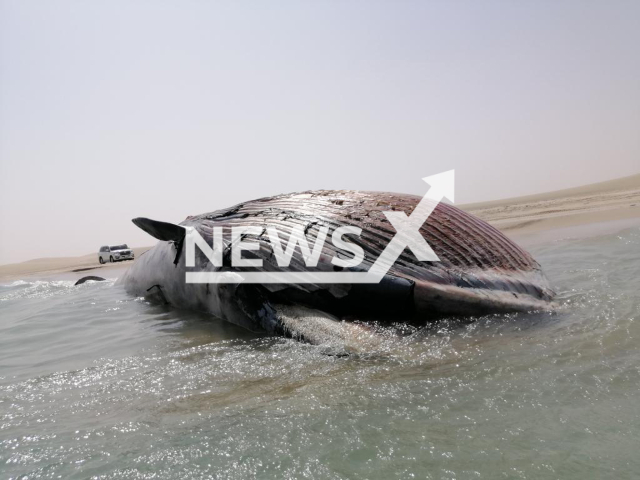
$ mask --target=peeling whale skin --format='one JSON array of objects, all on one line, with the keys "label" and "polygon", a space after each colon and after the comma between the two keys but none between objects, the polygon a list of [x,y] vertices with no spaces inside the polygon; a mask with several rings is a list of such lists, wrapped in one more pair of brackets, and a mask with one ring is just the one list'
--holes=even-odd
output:
[{"label": "peeling whale skin", "polygon": [[[422,197],[394,193],[351,191],[310,191],[265,198],[242,203],[230,208],[190,217],[178,225],[141,218],[132,220],[141,228],[160,240],[156,246],[141,256],[119,281],[132,294],[154,298],[177,307],[203,311],[251,330],[272,333],[291,333],[280,311],[284,305],[324,312],[328,322],[351,316],[391,316],[425,320],[445,316],[472,316],[490,313],[528,311],[548,309],[554,295],[539,265],[529,254],[491,225],[451,205],[439,203],[419,231],[439,258],[440,262],[418,261],[407,247],[379,284],[341,284],[251,285],[238,283],[222,284],[186,284],[186,271],[227,271],[234,276],[230,267],[215,268],[196,248],[196,267],[187,269],[182,251],[186,227],[193,227],[211,246],[214,227],[222,226],[227,233],[235,226],[264,226],[263,234],[249,237],[260,245],[259,250],[243,252],[244,258],[262,258],[263,267],[251,271],[282,271],[274,258],[266,231],[266,226],[275,226],[285,244],[293,227],[303,225],[310,246],[314,245],[319,229],[327,225],[331,230],[346,225],[362,228],[362,235],[344,237],[363,248],[366,257],[356,271],[367,271],[396,233],[382,212],[397,211],[410,215]],[[327,237],[318,265],[317,271],[336,271],[330,259],[344,254]],[[298,251],[293,257],[288,271],[309,271]],[[225,236],[225,265],[230,265],[230,244]],[[296,330],[305,322],[295,321]]]}]

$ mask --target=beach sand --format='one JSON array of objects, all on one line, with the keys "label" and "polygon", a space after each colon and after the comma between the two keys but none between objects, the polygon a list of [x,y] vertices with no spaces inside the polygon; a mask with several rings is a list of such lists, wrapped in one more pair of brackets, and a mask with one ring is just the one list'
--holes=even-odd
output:
[{"label": "beach sand", "polygon": [[512,237],[520,237],[530,234],[553,229],[613,221],[629,220],[632,224],[634,220],[640,220],[640,174],[575,188],[534,195],[473,204],[459,205],[460,208],[481,218]]},{"label": "beach sand", "polygon": [[[97,252],[77,257],[63,257],[39,258],[19,263],[0,266],[0,283],[5,283],[17,280],[52,278],[64,280],[75,280],[88,275],[94,275],[109,278],[116,278],[131,265],[133,261],[125,261],[101,265],[98,261],[98,256]],[[133,248],[135,259],[151,247]]]},{"label": "beach sand", "polygon": [[[582,236],[640,225],[640,174],[619,179],[563,190],[528,196],[458,206],[490,223],[518,242],[525,245],[555,237]],[[90,274],[111,278],[120,276],[132,263],[128,261],[113,264],[99,265],[97,252],[77,257],[41,258],[20,263],[0,266],[0,282],[5,283],[20,279],[52,278],[74,280]],[[133,248],[136,258],[151,247]]]}]

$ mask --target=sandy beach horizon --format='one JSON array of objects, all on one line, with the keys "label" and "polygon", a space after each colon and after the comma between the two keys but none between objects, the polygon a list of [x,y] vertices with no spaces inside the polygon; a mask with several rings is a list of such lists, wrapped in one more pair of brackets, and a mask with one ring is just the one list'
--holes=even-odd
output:
[{"label": "sandy beach horizon", "polygon": [[511,236],[518,236],[550,229],[635,218],[640,217],[640,173],[626,177],[567,189],[506,199],[462,205],[457,206],[479,217]]},{"label": "sandy beach horizon", "polygon": [[[640,223],[640,174],[617,179],[561,190],[537,194],[457,206],[483,219],[517,241],[525,244],[542,235],[548,238],[550,232],[572,232],[578,236],[589,235],[589,225],[600,225],[595,230],[600,233],[604,225],[609,224],[614,228],[626,228]],[[12,264],[0,265],[0,283],[26,279],[52,278],[72,280],[93,274],[109,277],[117,277],[133,263],[129,261],[102,265],[98,263],[96,252],[79,256],[39,258]],[[136,259],[152,246],[133,248]]]}]

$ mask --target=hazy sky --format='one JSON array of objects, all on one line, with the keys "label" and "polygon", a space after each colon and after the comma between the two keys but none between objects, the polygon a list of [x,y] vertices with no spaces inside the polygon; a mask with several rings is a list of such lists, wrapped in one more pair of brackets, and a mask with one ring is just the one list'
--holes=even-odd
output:
[{"label": "hazy sky", "polygon": [[456,168],[456,203],[517,196],[591,183],[640,172],[640,1],[487,2],[347,1],[246,2],[162,1],[0,1],[0,264],[38,257],[95,253],[100,245],[125,242],[134,247],[156,242],[129,221],[142,215],[173,222],[245,200],[283,192],[323,188],[369,189],[423,194],[427,188],[421,177]]}]

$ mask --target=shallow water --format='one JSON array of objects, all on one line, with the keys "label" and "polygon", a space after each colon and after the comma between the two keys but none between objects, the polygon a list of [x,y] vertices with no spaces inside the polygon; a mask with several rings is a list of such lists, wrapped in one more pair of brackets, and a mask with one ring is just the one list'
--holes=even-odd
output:
[{"label": "shallow water", "polygon": [[342,357],[327,355],[324,349],[285,339],[259,337],[211,318],[157,306],[129,297],[111,282],[90,283],[75,287],[68,281],[17,282],[0,288],[0,478],[246,478],[257,476],[261,478],[631,478],[640,475],[640,281],[640,228],[631,228],[618,233],[583,239],[554,241],[531,249],[559,293],[558,312],[482,317],[469,324],[446,321],[422,330],[382,329],[385,340],[380,350],[370,355]]}]

